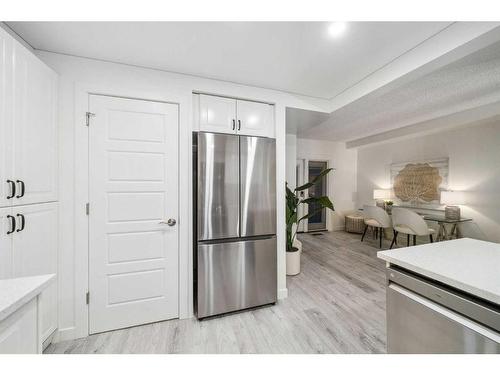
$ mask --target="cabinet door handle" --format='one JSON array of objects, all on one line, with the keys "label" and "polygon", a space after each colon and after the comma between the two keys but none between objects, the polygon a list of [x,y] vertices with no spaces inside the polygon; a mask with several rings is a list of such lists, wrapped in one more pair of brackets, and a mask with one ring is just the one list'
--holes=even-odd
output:
[{"label": "cabinet door handle", "polygon": [[7,183],[10,184],[11,189],[11,195],[9,195],[5,198],[9,199],[12,199],[16,194],[16,186],[15,182],[11,180],[7,180]]},{"label": "cabinet door handle", "polygon": [[22,214],[17,214],[16,216],[20,218],[21,220],[21,226],[20,228],[16,230],[16,232],[20,232],[24,230],[25,226],[25,216]]},{"label": "cabinet door handle", "polygon": [[238,131],[242,130],[241,129],[241,120],[238,120]]},{"label": "cabinet door handle", "polygon": [[7,219],[10,219],[11,229],[9,232],[8,230],[6,234],[10,234],[14,232],[16,229],[16,221],[13,215],[7,215]]},{"label": "cabinet door handle", "polygon": [[20,184],[20,194],[16,195],[16,198],[20,198],[24,196],[25,194],[25,183],[21,180],[16,180],[16,183]]},{"label": "cabinet door handle", "polygon": [[235,129],[235,125],[236,127],[235,123],[235,119],[233,119],[232,122],[232,129],[234,132]]}]

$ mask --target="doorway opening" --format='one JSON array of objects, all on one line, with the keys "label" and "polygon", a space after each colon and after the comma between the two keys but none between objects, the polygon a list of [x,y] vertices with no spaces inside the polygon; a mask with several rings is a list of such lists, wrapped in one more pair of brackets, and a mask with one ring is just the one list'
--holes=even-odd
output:
[{"label": "doorway opening", "polygon": [[[316,160],[298,159],[296,165],[296,186],[300,186],[313,179],[323,171],[328,168],[328,162],[323,160]],[[311,217],[300,222],[298,229],[299,233],[303,232],[326,231],[327,229],[327,214],[326,209],[323,209]],[[298,193],[300,199],[316,196],[316,197],[328,195],[328,178],[323,178],[320,183],[309,189]],[[311,204],[310,206],[304,205],[300,205],[298,211],[298,217],[302,217],[312,210],[315,210],[315,205]]]},{"label": "doorway opening", "polygon": [[[325,207],[318,212],[309,218],[307,223],[308,231],[326,230],[326,217],[327,213]],[[308,181],[311,181],[319,175],[323,171],[329,167],[327,161],[308,161]],[[308,190],[308,197],[318,197],[327,195],[327,179],[323,178],[320,182],[316,184]],[[318,207],[316,203],[309,204],[309,211],[316,211]]]}]

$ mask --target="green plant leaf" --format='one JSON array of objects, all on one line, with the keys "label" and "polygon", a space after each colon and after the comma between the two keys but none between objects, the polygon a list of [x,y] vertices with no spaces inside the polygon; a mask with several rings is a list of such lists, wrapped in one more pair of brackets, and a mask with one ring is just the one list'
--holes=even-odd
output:
[{"label": "green plant leaf", "polygon": [[[296,188],[292,191],[288,186],[288,183],[285,183],[286,193],[286,235],[287,251],[293,247],[293,243],[297,233],[298,224],[302,221],[313,216],[325,208],[328,208],[334,211],[333,204],[327,196],[317,197],[312,197],[302,200],[297,197],[297,192],[307,189],[313,186],[332,170],[332,168],[328,168],[323,171],[311,181],[301,186]],[[311,212],[299,219],[297,211],[300,204],[310,204],[314,202],[320,206],[320,207]]]},{"label": "green plant leaf", "polygon": [[303,220],[307,219],[313,216],[322,211],[322,207],[321,209],[313,210],[315,211],[310,212],[299,219],[297,223],[299,223]]},{"label": "green plant leaf", "polygon": [[324,208],[328,208],[334,211],[334,207],[333,204],[329,198],[330,197],[324,196],[320,196],[322,197],[311,197],[306,199],[301,202],[309,205],[312,204],[317,204],[322,206],[321,209]]},{"label": "green plant leaf", "polygon": [[313,186],[327,174],[334,169],[332,168],[328,168],[324,170],[317,176],[312,180],[307,183],[296,188],[295,189],[296,192],[299,191],[305,190]]}]

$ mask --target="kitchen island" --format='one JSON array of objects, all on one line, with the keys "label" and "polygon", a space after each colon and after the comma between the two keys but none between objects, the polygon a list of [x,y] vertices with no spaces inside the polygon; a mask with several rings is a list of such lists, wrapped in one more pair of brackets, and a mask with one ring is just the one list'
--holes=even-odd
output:
[{"label": "kitchen island", "polygon": [[42,341],[40,305],[40,295],[47,286],[56,279],[54,274],[0,280],[0,354],[34,354],[42,352]]},{"label": "kitchen island", "polygon": [[389,353],[500,353],[500,244],[464,238],[455,240],[378,252],[378,257],[387,262],[387,347]]}]

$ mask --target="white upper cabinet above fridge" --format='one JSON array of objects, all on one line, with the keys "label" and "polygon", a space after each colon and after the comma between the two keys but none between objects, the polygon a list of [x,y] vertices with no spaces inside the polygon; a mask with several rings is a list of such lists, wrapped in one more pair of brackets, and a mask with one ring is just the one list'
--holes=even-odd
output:
[{"label": "white upper cabinet above fridge", "polygon": [[274,138],[274,128],[272,106],[268,104],[248,101],[237,100],[237,129],[239,134],[243,135],[267,137]]},{"label": "white upper cabinet above fridge", "polygon": [[208,132],[227,133],[234,133],[236,128],[236,100],[234,99],[213,96],[205,95],[199,95],[200,105],[199,114],[200,130]]},{"label": "white upper cabinet above fridge", "polygon": [[255,136],[274,138],[274,125],[273,106],[265,103],[241,100],[230,98],[199,94],[194,98],[200,102],[195,103],[195,120],[197,117],[200,131],[209,132]]}]

